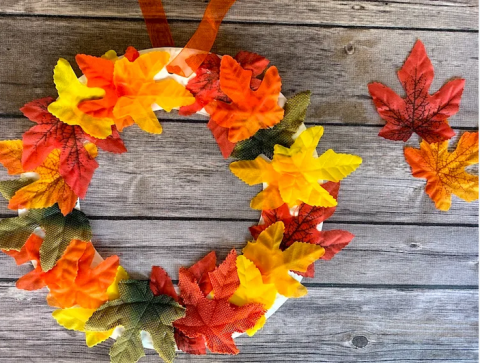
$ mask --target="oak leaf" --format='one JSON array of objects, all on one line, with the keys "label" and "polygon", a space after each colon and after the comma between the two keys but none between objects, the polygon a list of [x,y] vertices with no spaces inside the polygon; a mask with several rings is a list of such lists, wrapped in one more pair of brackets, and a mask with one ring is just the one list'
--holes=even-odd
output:
[{"label": "oak leaf", "polygon": [[407,141],[414,131],[428,143],[435,143],[449,139],[455,134],[448,124],[447,118],[457,113],[465,83],[465,79],[457,79],[449,81],[438,91],[432,95],[428,93],[434,77],[434,71],[433,67],[422,42],[418,40],[404,64],[397,74],[406,94],[405,98],[402,98],[391,89],[380,83],[370,83],[368,89],[379,114],[388,123],[380,130],[379,135],[387,139]]},{"label": "oak leaf", "polygon": [[427,179],[426,192],[435,203],[436,208],[443,211],[448,211],[451,206],[451,196],[453,194],[466,201],[470,202],[478,199],[479,192],[478,185],[478,176],[467,173],[464,169],[470,165],[478,163],[479,140],[479,136],[478,132],[473,133],[465,132],[459,140],[456,150],[450,153],[448,150],[448,141],[432,144],[422,141],[419,149],[409,147],[405,148],[404,152],[406,160],[411,166],[413,176],[419,178]]},{"label": "oak leaf", "polygon": [[261,232],[256,241],[248,242],[247,246],[243,249],[243,255],[255,264],[262,274],[263,282],[275,284],[278,292],[282,295],[289,298],[297,298],[303,296],[307,293],[307,289],[289,274],[290,270],[305,272],[310,265],[317,260],[322,257],[325,252],[323,247],[308,243],[300,242],[296,242],[283,251],[279,248],[283,239],[284,225],[281,221],[270,226],[262,232]]},{"label": "oak leaf", "polygon": [[125,329],[112,346],[110,350],[111,362],[116,363],[135,363],[145,355],[142,343],[141,332],[146,330],[151,336],[154,348],[163,360],[172,363],[175,356],[175,346],[173,322],[185,315],[185,309],[170,296],[162,295],[155,296],[149,287],[149,281],[127,280],[119,283],[119,298],[106,303],[97,310],[86,323],[85,329],[89,331],[107,331],[121,326]]},{"label": "oak leaf", "polygon": [[275,144],[273,160],[269,161],[260,156],[251,161],[237,161],[230,164],[230,169],[232,173],[249,185],[253,185],[261,183],[268,183],[267,187],[251,200],[252,209],[276,209],[286,202],[290,208],[303,202],[309,205],[327,207],[336,206],[338,202],[325,189],[320,186],[319,181],[323,180],[337,182],[344,178],[359,167],[362,161],[359,156],[344,154],[336,154],[331,148],[319,157],[315,157],[316,147],[323,133],[323,127],[315,126],[303,131],[289,148]]},{"label": "oak leaf", "polygon": [[284,115],[284,111],[278,104],[281,86],[281,80],[276,67],[270,67],[266,72],[263,81],[257,90],[253,91],[250,86],[252,75],[252,71],[244,70],[236,60],[229,56],[225,55],[221,60],[220,83],[222,91],[231,99],[232,103],[227,103],[215,100],[206,106],[206,110],[210,114],[213,121],[222,127],[228,128],[228,140],[233,143],[247,139],[252,136],[260,129],[268,128],[280,122]]},{"label": "oak leaf", "polygon": [[103,139],[111,135],[112,131],[113,120],[109,118],[99,118],[91,116],[81,111],[78,107],[79,103],[85,100],[102,98],[105,94],[104,90],[100,88],[90,88],[79,81],[69,62],[61,57],[54,69],[54,81],[59,95],[58,99],[48,106],[48,111],[63,122],[70,125],[78,125],[89,135],[96,138]]},{"label": "oak leaf", "polygon": [[254,327],[259,318],[265,314],[263,305],[252,303],[239,307],[230,303],[229,299],[240,284],[236,270],[236,253],[233,249],[223,263],[213,272],[209,273],[213,288],[213,299],[207,298],[200,288],[194,276],[188,269],[182,268],[179,274],[179,285],[183,302],[186,307],[186,316],[175,322],[175,327],[192,339],[201,336],[205,338],[208,349],[213,352],[229,354],[237,354],[238,350],[232,338],[234,332],[243,332]]},{"label": "oak leaf", "polygon": [[92,142],[106,151],[117,153],[122,153],[127,151],[114,126],[112,134],[105,139],[96,139],[85,133],[81,127],[68,125],[64,123],[50,113],[47,108],[53,102],[53,98],[44,98],[30,102],[20,109],[26,117],[37,124],[23,134],[23,144],[22,165],[25,170],[31,170],[39,166],[53,150],[60,149],[60,165],[59,172],[66,182],[80,198],[84,198],[95,169],[99,166],[85,146],[86,142]]}]

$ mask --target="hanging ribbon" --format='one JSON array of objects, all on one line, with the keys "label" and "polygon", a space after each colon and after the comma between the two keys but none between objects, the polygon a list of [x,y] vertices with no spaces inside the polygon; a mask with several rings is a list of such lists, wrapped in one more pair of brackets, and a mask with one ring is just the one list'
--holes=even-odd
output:
[{"label": "hanging ribbon", "polygon": [[162,47],[174,47],[174,42],[170,30],[167,19],[161,0],[138,0],[146,25],[147,29],[153,48]]},{"label": "hanging ribbon", "polygon": [[187,44],[182,50],[167,67],[168,72],[176,74],[185,77],[190,76],[203,62],[210,51],[216,38],[221,22],[228,11],[236,0],[211,0],[207,7],[202,20],[197,30]]}]

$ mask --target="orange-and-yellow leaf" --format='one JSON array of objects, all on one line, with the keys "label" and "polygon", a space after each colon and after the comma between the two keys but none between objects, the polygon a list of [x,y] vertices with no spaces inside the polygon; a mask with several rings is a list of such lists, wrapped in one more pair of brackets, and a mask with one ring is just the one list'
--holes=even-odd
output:
[{"label": "orange-and-yellow leaf", "polygon": [[99,118],[91,116],[81,111],[78,107],[80,102],[91,99],[98,99],[105,96],[105,91],[100,88],[90,88],[79,81],[68,61],[61,58],[55,67],[54,72],[54,80],[59,96],[57,100],[48,106],[48,111],[63,122],[70,125],[79,125],[88,134],[93,137],[100,139],[104,139],[113,133],[111,127],[115,122],[109,118]]},{"label": "orange-and-yellow leaf", "polygon": [[24,172],[22,165],[22,159],[23,145],[22,140],[5,140],[0,142],[0,162],[7,170],[10,175],[15,175],[20,174]]},{"label": "orange-and-yellow leaf", "polygon": [[162,128],[153,111],[152,107],[155,103],[169,113],[173,108],[189,105],[195,102],[195,98],[180,84],[173,79],[169,78],[156,82],[154,79],[155,75],[161,71],[169,61],[170,56],[168,52],[160,51],[146,53],[140,56],[132,62],[125,58],[115,61],[114,80],[117,91],[118,100],[113,110],[113,114],[115,118],[125,118],[129,116],[137,123],[139,127],[148,132],[158,134],[162,133]]},{"label": "orange-and-yellow leaf", "polygon": [[323,127],[317,126],[303,131],[295,140],[294,144],[289,148],[275,144],[273,160],[269,162],[259,155],[255,160],[239,161],[230,164],[230,170],[243,181],[249,185],[265,183],[269,186],[252,199],[251,207],[255,209],[276,209],[286,202],[290,208],[303,202],[311,206],[330,207],[337,205],[336,199],[327,192],[320,184],[324,181],[338,182],[356,169],[361,164],[362,160],[359,156],[344,154],[337,154],[332,150],[328,150],[319,157],[315,156],[316,147],[323,133]]},{"label": "orange-and-yellow leaf", "polygon": [[478,199],[479,195],[478,182],[478,176],[466,172],[464,169],[470,165],[478,163],[479,158],[478,154],[479,150],[479,136],[478,132],[473,133],[465,132],[459,140],[456,150],[450,153],[448,150],[448,141],[429,144],[422,140],[419,149],[408,147],[404,150],[405,158],[411,167],[413,176],[419,178],[427,179],[426,192],[435,203],[436,208],[443,211],[448,211],[451,206],[451,196],[453,194],[466,201],[470,202]]},{"label": "orange-and-yellow leaf", "polygon": [[243,69],[239,63],[233,58],[227,55],[222,57],[220,71],[220,85],[221,89],[233,102],[227,103],[217,100],[206,106],[206,110],[217,124],[228,129],[228,140],[233,143],[247,139],[254,135],[258,130],[267,128],[273,126],[281,121],[284,115],[284,111],[278,104],[278,100],[281,88],[281,80],[276,67],[270,67],[266,72],[263,80],[257,90],[252,90],[251,85],[252,71]]},{"label": "orange-and-yellow leaf", "polygon": [[286,297],[301,297],[307,293],[307,289],[288,273],[292,270],[305,272],[310,264],[322,257],[325,252],[324,248],[320,246],[308,243],[296,242],[283,251],[279,248],[283,238],[284,228],[283,222],[277,222],[263,231],[259,236],[256,241],[248,242],[247,246],[243,249],[243,253],[246,258],[253,262],[260,271],[262,276],[263,282],[267,284],[274,284],[279,293]]}]

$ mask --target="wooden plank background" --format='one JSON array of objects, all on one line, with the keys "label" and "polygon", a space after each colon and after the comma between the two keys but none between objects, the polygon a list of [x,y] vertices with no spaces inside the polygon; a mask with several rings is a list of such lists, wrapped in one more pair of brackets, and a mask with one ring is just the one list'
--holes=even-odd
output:
[{"label": "wooden plank background", "polygon": [[[318,152],[334,147],[335,151],[357,153],[365,160],[361,168],[342,183],[337,213],[323,225],[325,229],[346,229],[357,235],[353,242],[332,261],[317,263],[317,277],[307,281],[309,296],[287,302],[256,337],[237,339],[242,354],[235,357],[214,356],[196,357],[180,354],[177,362],[433,362],[478,362],[478,202],[468,204],[455,198],[448,214],[437,211],[424,191],[424,181],[412,177],[402,154],[404,144],[387,141],[377,136],[383,122],[376,114],[366,88],[369,81],[380,81],[402,93],[395,71],[400,67],[417,38],[424,41],[435,68],[434,92],[449,78],[462,75],[467,81],[460,112],[449,121],[458,134],[478,128],[478,2],[473,0],[336,1],[238,0],[226,17],[214,47],[216,53],[233,55],[240,50],[251,50],[266,56],[280,71],[286,97],[308,88],[313,94],[307,122],[327,127]],[[259,212],[248,209],[249,200],[261,189],[245,185],[228,172],[228,161],[223,160],[202,117],[181,118],[174,114],[157,113],[165,129],[161,136],[148,135],[133,127],[122,134],[129,151],[126,155],[99,154],[99,168],[81,208],[92,219],[94,242],[103,257],[118,253],[124,266],[137,277],[146,276],[152,265],[163,265],[175,278],[178,266],[190,264],[214,248],[222,259],[232,247],[240,249],[249,237],[248,227],[258,221]],[[60,56],[72,62],[76,53],[99,55],[112,48],[121,53],[130,44],[142,50],[150,45],[136,0],[2,0],[0,4],[0,139],[19,138],[31,124],[17,109],[34,98],[56,95],[51,70]],[[0,255],[0,362],[108,362],[108,343],[88,350],[81,334],[64,330],[51,318],[44,291],[29,293],[14,289],[14,281],[30,267],[17,267],[10,258]],[[202,15],[206,2],[198,0],[163,0],[177,45],[181,46],[189,39]],[[14,215],[2,200],[0,210],[2,216]],[[143,362],[160,361],[152,351]],[[348,54],[344,47],[353,47],[354,53]],[[408,144],[419,145],[414,137]],[[8,178],[2,169],[0,178]]]}]

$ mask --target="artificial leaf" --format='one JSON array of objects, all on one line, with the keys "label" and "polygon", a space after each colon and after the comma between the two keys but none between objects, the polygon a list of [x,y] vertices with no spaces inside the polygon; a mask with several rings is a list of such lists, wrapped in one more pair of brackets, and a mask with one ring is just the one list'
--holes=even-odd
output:
[{"label": "artificial leaf", "polygon": [[211,131],[218,145],[222,155],[225,159],[229,157],[234,149],[235,143],[230,142],[228,139],[228,128],[220,126],[211,118],[207,124],[207,126]]},{"label": "artificial leaf", "polygon": [[99,118],[91,116],[81,111],[78,107],[79,103],[85,100],[92,99],[101,98],[105,96],[105,91],[100,88],[89,88],[78,80],[76,75],[68,61],[61,58],[57,63],[54,70],[54,80],[59,96],[57,100],[48,105],[48,111],[63,122],[70,125],[78,125],[88,134],[95,138],[104,139],[112,133],[113,120],[109,118]]},{"label": "artificial leaf", "polygon": [[[240,282],[239,286],[229,300],[232,303],[238,306],[242,306],[249,303],[259,303],[263,305],[265,309],[270,309],[275,301],[277,290],[274,284],[263,284],[262,275],[256,266],[244,256],[241,255],[237,257],[236,264],[238,276]],[[248,335],[252,336],[265,324],[266,320],[264,317],[258,320],[254,328],[247,330]]]},{"label": "artificial leaf", "polygon": [[144,354],[141,337],[141,330],[150,333],[154,348],[163,360],[172,363],[175,356],[175,348],[174,331],[172,323],[185,315],[185,309],[176,302],[172,297],[165,295],[155,296],[149,287],[149,281],[127,280],[119,283],[119,298],[106,303],[99,308],[86,323],[85,328],[90,331],[107,331],[122,326],[125,330],[111,347],[110,354],[112,363],[133,363],[138,361]]},{"label": "artificial leaf", "polygon": [[40,247],[44,240],[39,236],[33,233],[28,237],[25,243],[19,251],[13,250],[1,250],[5,253],[15,259],[17,265],[21,265],[34,260],[38,260],[39,256],[39,252]]},{"label": "artificial leaf", "polygon": [[150,288],[155,296],[162,295],[167,295],[171,297],[178,302],[179,300],[172,281],[170,277],[164,269],[158,266],[153,266],[150,277]]},{"label": "artificial leaf", "polygon": [[[87,347],[92,347],[108,339],[113,334],[114,328],[108,331],[98,332],[85,331],[85,325],[86,323],[96,310],[97,309],[90,309],[75,307],[71,308],[61,309],[55,310],[51,315],[56,319],[57,323],[67,329],[81,332],[85,332],[86,341]],[[107,290],[108,300],[118,299],[119,296],[118,287],[119,282],[128,279],[128,275],[124,269],[120,266],[119,266],[114,280]]]},{"label": "artificial leaf", "polygon": [[271,159],[273,157],[274,147],[277,144],[290,148],[294,141],[292,137],[297,131],[304,120],[306,116],[306,112],[307,108],[310,103],[310,91],[306,91],[298,94],[287,100],[285,107],[285,115],[282,121],[271,128],[258,131],[249,139],[241,141],[234,145],[234,150],[230,155],[238,159],[247,160],[252,160],[261,154],[266,156]]},{"label": "artificial leaf", "polygon": [[234,58],[240,65],[243,69],[252,71],[252,77],[250,86],[253,90],[257,90],[262,82],[257,78],[255,78],[263,73],[267,67],[269,63],[268,59],[255,53],[250,52],[246,51],[240,51]]},{"label": "artificial leaf", "polygon": [[278,99],[281,87],[281,80],[276,67],[270,67],[266,72],[263,81],[257,90],[253,91],[250,86],[253,71],[245,70],[232,57],[225,55],[221,61],[220,84],[222,91],[232,100],[231,104],[215,100],[205,107],[210,116],[220,126],[228,128],[228,140],[233,143],[247,139],[252,136],[260,129],[264,129],[272,126],[280,122],[284,115],[284,111],[278,104]]},{"label": "artificial leaf", "polygon": [[210,273],[214,271],[216,267],[216,255],[214,251],[212,251],[197,262],[188,269],[188,270],[196,281],[204,295],[206,296],[212,291],[213,287],[210,278]]},{"label": "artificial leaf", "polygon": [[338,154],[330,149],[319,157],[315,156],[316,147],[323,133],[323,127],[317,126],[303,131],[289,148],[275,144],[273,161],[269,162],[260,155],[254,160],[237,161],[230,164],[230,169],[236,176],[249,185],[253,185],[266,182],[269,186],[259,193],[251,202],[251,207],[255,209],[276,209],[286,202],[290,208],[303,202],[312,206],[332,207],[337,205],[336,199],[320,186],[319,181],[324,180],[338,182],[356,169],[363,160],[358,156],[346,154]]},{"label": "artificial leaf", "polygon": [[407,141],[414,131],[428,143],[435,143],[449,139],[455,134],[448,124],[447,118],[457,113],[465,83],[465,79],[455,79],[448,82],[438,91],[432,95],[428,93],[434,77],[434,70],[422,42],[418,40],[404,64],[397,74],[406,94],[405,98],[402,98],[391,89],[380,83],[370,83],[368,89],[379,114],[388,123],[380,130],[379,135],[387,139]]},{"label": "artificial leaf", "polygon": [[188,336],[178,329],[175,329],[174,334],[176,344],[178,349],[184,352],[189,354],[200,355],[206,355],[206,343],[205,339],[203,335],[193,338],[188,337]]},{"label": "artificial leaf", "polygon": [[[97,87],[101,88],[106,92],[103,98],[95,100],[87,100],[80,103],[78,107],[82,111],[94,117],[106,118],[112,118],[116,126],[119,131],[123,131],[124,128],[130,126],[134,123],[133,119],[129,116],[122,118],[116,118],[113,114],[113,110],[118,99],[117,90],[114,81],[114,64],[117,60],[116,54],[112,60],[82,54],[76,55],[76,61],[87,80],[87,87]],[[139,54],[133,47],[129,47],[125,54],[125,58],[131,62],[138,58]]]},{"label": "artificial leaf", "polygon": [[234,249],[226,259],[215,271],[210,273],[213,289],[213,299],[209,299],[203,294],[192,273],[187,269],[181,267],[179,275],[179,283],[182,299],[186,307],[186,316],[175,322],[175,327],[191,338],[204,336],[208,349],[213,352],[229,354],[237,354],[238,352],[232,337],[233,332],[243,332],[254,327],[257,321],[265,312],[261,304],[252,303],[239,307],[230,303],[229,299],[239,285],[235,262],[237,256]]},{"label": "artificial leaf", "polygon": [[18,190],[30,184],[36,180],[34,178],[26,177],[21,177],[17,179],[0,181],[0,192],[5,199],[10,200],[15,194]]},{"label": "artificial leaf", "polygon": [[479,140],[479,136],[478,132],[473,133],[465,132],[459,140],[456,150],[450,153],[448,150],[448,141],[429,145],[426,141],[422,141],[419,149],[408,147],[404,151],[406,160],[410,164],[413,176],[419,178],[427,179],[426,192],[435,203],[436,208],[443,211],[449,211],[451,204],[452,193],[465,201],[470,202],[478,199],[479,192],[478,187],[478,176],[467,173],[464,169],[470,165],[478,163]]},{"label": "artificial leaf", "polygon": [[21,161],[22,157],[23,147],[21,140],[6,140],[4,141],[0,141],[0,161],[7,170],[8,174],[12,175],[16,175],[20,174],[24,172]]},{"label": "artificial leaf", "polygon": [[115,128],[112,130],[112,134],[105,139],[96,139],[86,134],[81,127],[68,125],[59,120],[48,111],[48,106],[55,100],[51,98],[44,98],[27,103],[21,110],[25,116],[37,124],[24,133],[23,142],[22,165],[25,170],[31,170],[39,166],[53,150],[60,149],[60,165],[59,172],[66,182],[80,198],[84,198],[95,169],[99,166],[85,146],[86,142],[92,142],[108,152],[122,153],[127,151]]},{"label": "artificial leaf", "polygon": [[248,242],[247,246],[243,249],[244,256],[253,262],[261,272],[264,283],[271,284],[275,284],[278,292],[284,296],[290,298],[292,297],[297,298],[303,296],[307,293],[307,289],[289,274],[290,270],[305,272],[310,264],[322,257],[325,252],[323,247],[312,244],[300,242],[296,242],[283,251],[279,248],[283,240],[284,226],[283,222],[277,222],[260,233],[256,241]]},{"label": "artificial leaf", "polygon": [[115,118],[125,118],[130,116],[140,128],[147,132],[158,134],[162,132],[162,128],[151,107],[156,104],[169,113],[174,108],[184,106],[191,104],[195,101],[190,92],[183,86],[172,78],[165,79],[155,82],[154,78],[157,73],[161,71],[168,62],[170,56],[168,52],[160,51],[155,51],[144,54],[140,56],[131,63],[126,57],[115,62],[114,71],[114,81],[118,98],[113,110],[113,114]]}]

